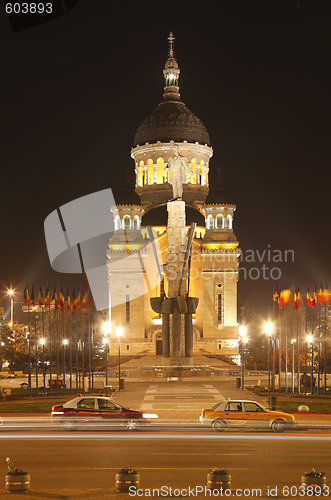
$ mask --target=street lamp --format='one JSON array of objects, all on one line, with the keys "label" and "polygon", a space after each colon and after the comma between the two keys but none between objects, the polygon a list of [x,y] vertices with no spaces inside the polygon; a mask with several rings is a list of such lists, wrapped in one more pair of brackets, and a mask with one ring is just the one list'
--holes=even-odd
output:
[{"label": "street lamp", "polygon": [[2,341],[0,345],[1,345],[1,352],[0,361],[1,361],[0,366],[1,372],[2,370],[2,366],[3,362],[2,353],[3,349],[2,349],[5,345],[6,344]]},{"label": "street lamp", "polygon": [[63,392],[65,395],[66,391],[65,373],[65,350],[66,346],[68,343],[68,339],[64,338],[63,341]]},{"label": "street lamp", "polygon": [[40,340],[40,344],[42,345],[43,365],[43,390],[45,396],[46,394],[46,381],[45,364],[45,338],[42,337]]},{"label": "street lamp", "polygon": [[123,330],[121,327],[117,327],[116,330],[116,334],[118,338],[118,350],[119,360],[118,358],[119,364],[119,392],[121,389],[121,379],[120,362],[120,339],[123,334]]},{"label": "street lamp", "polygon": [[109,339],[109,335],[111,332],[111,324],[108,322],[104,322],[103,327],[103,331],[104,335],[103,342],[105,350],[105,362],[106,382],[105,381],[106,389],[106,397],[108,397],[108,359],[109,345],[110,343]]},{"label": "street lamp", "polygon": [[294,356],[295,349],[294,348],[297,341],[295,338],[293,338],[291,339],[292,349],[292,393],[296,392],[294,390],[294,373],[295,369]]},{"label": "street lamp", "polygon": [[14,290],[10,289],[9,291],[8,289],[8,295],[10,296],[11,304],[11,311],[10,322],[9,326],[12,326],[13,324],[13,311],[14,299],[13,301]]},{"label": "street lamp", "polygon": [[311,343],[311,394],[313,394],[313,358],[314,354],[313,345],[313,336],[311,335],[307,335],[306,339],[307,341],[307,343]]},{"label": "street lamp", "polygon": [[264,330],[268,337],[268,406],[270,409],[270,344],[271,336],[273,332],[273,327],[272,323],[268,321],[269,322],[266,322],[264,326]]},{"label": "street lamp", "polygon": [[246,342],[247,344],[248,339],[246,335],[247,330],[246,326],[242,325],[239,327],[240,339],[240,351],[241,355],[242,373],[242,389],[244,389],[244,381],[245,365],[244,361],[245,347]]}]

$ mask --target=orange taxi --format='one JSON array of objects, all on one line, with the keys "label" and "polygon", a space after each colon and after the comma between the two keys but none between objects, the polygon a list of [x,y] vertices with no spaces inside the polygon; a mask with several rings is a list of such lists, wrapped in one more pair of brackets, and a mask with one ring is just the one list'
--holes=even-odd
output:
[{"label": "orange taxi", "polygon": [[261,429],[266,428],[271,429],[275,432],[280,433],[289,428],[293,428],[296,422],[294,416],[287,413],[276,411],[270,411],[263,407],[260,403],[249,400],[226,400],[218,403],[210,409],[203,409],[200,418],[200,422],[204,425],[211,426],[218,431],[223,431],[227,428],[257,428]]}]

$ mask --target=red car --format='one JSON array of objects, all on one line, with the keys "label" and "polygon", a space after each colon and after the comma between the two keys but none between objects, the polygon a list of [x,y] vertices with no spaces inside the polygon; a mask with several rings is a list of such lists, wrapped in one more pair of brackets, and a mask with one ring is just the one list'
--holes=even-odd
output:
[{"label": "red car", "polygon": [[51,415],[53,423],[59,425],[64,429],[68,431],[73,430],[79,427],[124,427],[129,430],[133,430],[141,426],[148,424],[152,418],[159,418],[154,414],[149,414],[125,408],[111,398],[100,396],[93,396],[87,395],[75,398],[61,405],[53,406]]}]

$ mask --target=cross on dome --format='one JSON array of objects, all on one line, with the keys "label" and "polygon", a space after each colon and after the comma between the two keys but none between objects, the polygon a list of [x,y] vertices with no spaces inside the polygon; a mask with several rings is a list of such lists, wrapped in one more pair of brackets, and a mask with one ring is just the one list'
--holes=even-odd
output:
[{"label": "cross on dome", "polygon": [[174,47],[174,43],[175,37],[174,37],[172,32],[171,31],[168,38],[169,44],[169,57],[173,58],[174,56],[174,50],[173,52]]}]

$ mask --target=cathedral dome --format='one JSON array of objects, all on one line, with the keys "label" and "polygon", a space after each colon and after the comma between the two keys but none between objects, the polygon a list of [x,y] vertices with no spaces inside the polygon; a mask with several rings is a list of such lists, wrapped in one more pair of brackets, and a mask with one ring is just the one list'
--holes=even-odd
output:
[{"label": "cathedral dome", "polygon": [[165,143],[172,141],[179,142],[197,143],[210,146],[210,140],[209,135],[205,127],[199,118],[187,108],[180,98],[178,83],[180,71],[179,67],[174,55],[173,46],[174,38],[171,32],[168,39],[169,41],[169,54],[163,71],[165,82],[163,100],[139,126],[134,138],[134,146],[143,145],[146,143],[153,144],[158,142]]},{"label": "cathedral dome", "polygon": [[158,141],[163,142],[169,142],[172,140],[175,142],[181,142],[185,141],[193,143],[197,142],[201,144],[205,144],[210,145],[210,140],[209,135],[205,127],[199,118],[194,115],[185,105],[181,100],[171,101],[164,100],[157,107],[139,126],[134,138],[134,145],[142,145],[147,142],[151,144]]}]

